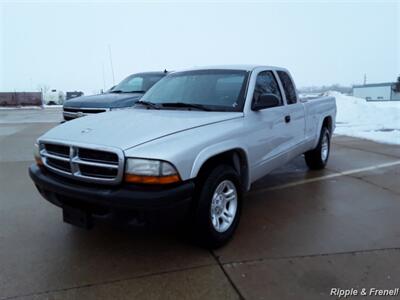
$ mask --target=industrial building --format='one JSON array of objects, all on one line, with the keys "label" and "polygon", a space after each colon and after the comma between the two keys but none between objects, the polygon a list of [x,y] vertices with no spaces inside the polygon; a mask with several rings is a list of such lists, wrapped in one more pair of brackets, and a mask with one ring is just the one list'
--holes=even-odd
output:
[{"label": "industrial building", "polygon": [[353,96],[366,99],[368,101],[400,101],[400,76],[397,82],[378,83],[374,84],[354,85],[353,88]]}]

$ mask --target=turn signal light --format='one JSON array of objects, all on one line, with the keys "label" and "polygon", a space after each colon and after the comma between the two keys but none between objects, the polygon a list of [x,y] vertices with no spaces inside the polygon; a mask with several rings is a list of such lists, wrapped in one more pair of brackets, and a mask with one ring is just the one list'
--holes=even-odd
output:
[{"label": "turn signal light", "polygon": [[42,157],[41,159],[39,146],[36,142],[34,145],[34,149],[33,152],[35,161],[38,166],[42,166],[43,164]]},{"label": "turn signal light", "polygon": [[151,184],[168,184],[175,183],[180,181],[180,179],[178,175],[160,176],[161,177],[155,176],[144,176],[129,174],[125,174],[125,181],[130,183]]}]

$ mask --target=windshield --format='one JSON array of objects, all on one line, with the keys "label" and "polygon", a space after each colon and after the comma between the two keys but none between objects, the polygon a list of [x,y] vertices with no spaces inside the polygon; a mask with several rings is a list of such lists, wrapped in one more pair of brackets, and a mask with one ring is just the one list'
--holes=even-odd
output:
[{"label": "windshield", "polygon": [[198,105],[205,107],[207,110],[224,111],[243,111],[245,91],[249,72],[236,70],[199,70],[197,71],[190,71],[173,73],[167,76],[160,81],[141,98],[142,102],[149,102],[170,108],[173,107],[178,108],[187,107]]},{"label": "windshield", "polygon": [[130,76],[129,76],[122,81],[117,85],[110,90],[110,92],[122,92],[126,93],[131,92],[141,92],[143,93],[150,89],[150,88],[164,76],[163,74],[135,74]]}]

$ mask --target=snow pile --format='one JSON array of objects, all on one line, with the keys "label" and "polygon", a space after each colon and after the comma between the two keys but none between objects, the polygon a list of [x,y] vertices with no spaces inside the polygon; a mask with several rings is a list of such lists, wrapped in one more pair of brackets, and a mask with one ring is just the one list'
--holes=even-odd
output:
[{"label": "snow pile", "polygon": [[344,95],[337,92],[329,92],[328,94],[336,98],[337,109],[336,128],[335,133],[344,135],[357,137],[390,144],[400,144],[400,101],[382,102],[368,102],[364,99]]}]

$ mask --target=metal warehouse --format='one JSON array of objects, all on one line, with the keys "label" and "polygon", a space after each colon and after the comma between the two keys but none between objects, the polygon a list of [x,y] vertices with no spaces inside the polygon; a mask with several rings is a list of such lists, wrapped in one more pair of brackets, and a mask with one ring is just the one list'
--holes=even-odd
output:
[{"label": "metal warehouse", "polygon": [[366,99],[368,101],[400,101],[400,76],[397,82],[378,83],[374,84],[354,85],[353,88],[353,96]]}]

